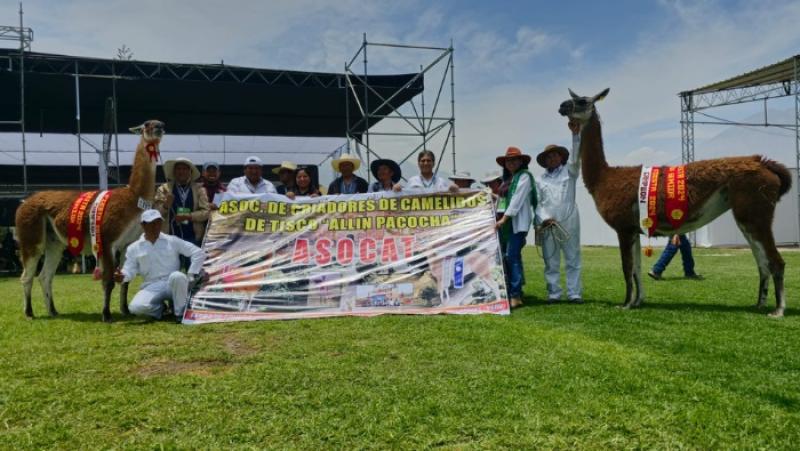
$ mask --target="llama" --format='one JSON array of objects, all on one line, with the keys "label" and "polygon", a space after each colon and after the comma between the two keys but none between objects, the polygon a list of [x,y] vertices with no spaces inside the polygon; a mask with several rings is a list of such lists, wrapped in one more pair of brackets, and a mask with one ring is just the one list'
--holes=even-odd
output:
[{"label": "llama", "polygon": [[[151,120],[129,130],[142,136],[137,148],[128,186],[113,190],[107,202],[100,229],[103,238],[101,255],[97,266],[101,270],[104,293],[103,321],[112,322],[109,305],[112,291],[114,287],[113,275],[115,264],[115,255],[118,250],[123,256],[127,246],[138,238],[141,233],[139,225],[140,205],[142,201],[152,204],[155,192],[155,175],[159,152],[158,147],[164,132],[164,124],[156,120]],[[16,213],[16,230],[23,268],[21,279],[24,290],[25,305],[24,310],[26,317],[33,318],[31,295],[33,281],[39,260],[44,254],[44,262],[39,277],[49,315],[56,316],[57,312],[53,301],[52,280],[67,243],[67,230],[72,203],[83,193],[76,191],[44,191],[33,194],[21,204]],[[125,292],[120,300],[121,313],[129,315]],[[89,231],[89,214],[85,214],[83,229],[87,239]],[[83,254],[91,253],[91,245],[83,248]]]},{"label": "llama", "polygon": [[[677,230],[671,227],[665,210],[664,174],[661,170],[658,197],[656,236],[666,236],[692,231],[710,222],[730,209],[739,228],[750,245],[758,267],[760,280],[756,307],[766,307],[769,277],[774,280],[776,308],[769,316],[782,317],[785,309],[784,278],[784,262],[775,245],[772,229],[775,208],[778,201],[791,187],[791,176],[786,167],[781,164],[758,155],[697,161],[686,165],[686,186],[688,201],[688,209],[685,222]],[[579,152],[582,162],[582,176],[601,216],[617,232],[626,287],[624,308],[638,307],[644,299],[641,275],[641,259],[638,197],[637,193],[641,167],[610,167],[606,161],[603,148],[601,124],[594,104],[609,94],[607,89],[593,97],[581,97],[569,90],[571,98],[560,104],[559,113],[581,123],[581,141]]]}]

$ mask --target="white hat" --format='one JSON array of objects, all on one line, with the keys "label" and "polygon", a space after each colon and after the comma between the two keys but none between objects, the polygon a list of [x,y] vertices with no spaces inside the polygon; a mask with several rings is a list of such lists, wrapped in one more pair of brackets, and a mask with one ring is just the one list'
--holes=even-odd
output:
[{"label": "white hat", "polygon": [[153,209],[149,209],[144,211],[141,215],[141,223],[150,223],[156,220],[163,220],[161,213],[157,210]]},{"label": "white hat", "polygon": [[466,180],[474,182],[475,180],[470,174],[469,172],[455,172],[448,178],[453,181],[458,180]]},{"label": "white hat", "polygon": [[502,179],[502,171],[493,171],[485,174],[484,176],[480,181],[482,184],[487,185],[492,182],[499,179]]},{"label": "white hat", "polygon": [[339,164],[347,162],[353,164],[353,170],[356,171],[360,168],[361,160],[357,156],[347,153],[349,154],[343,154],[337,159],[332,160],[332,166],[335,172],[341,172],[339,169]]},{"label": "white hat", "polygon": [[179,163],[187,165],[191,171],[191,181],[196,181],[201,176],[200,172],[194,164],[188,158],[180,157],[175,159],[166,161],[163,166],[165,176],[168,181],[174,180],[174,169],[175,165]]},{"label": "white hat", "polygon": [[262,160],[257,156],[250,156],[245,159],[244,165],[245,167],[251,165],[257,165],[262,166],[263,164]]}]

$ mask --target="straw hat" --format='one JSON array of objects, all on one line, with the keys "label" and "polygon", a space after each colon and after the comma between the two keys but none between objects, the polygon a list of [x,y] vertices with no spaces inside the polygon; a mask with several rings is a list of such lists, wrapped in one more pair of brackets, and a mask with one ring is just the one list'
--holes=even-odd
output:
[{"label": "straw hat", "polygon": [[357,156],[349,154],[342,154],[339,158],[332,161],[332,166],[334,171],[340,172],[339,165],[344,162],[348,162],[352,163],[354,167],[354,171],[358,170],[360,166],[361,162]]},{"label": "straw hat", "polygon": [[283,170],[288,170],[293,172],[297,170],[297,165],[294,163],[290,161],[283,161],[279,167],[273,168],[272,172],[274,173],[272,174],[279,174]]},{"label": "straw hat", "polygon": [[200,172],[197,168],[192,162],[192,161],[184,157],[180,157],[175,159],[166,161],[163,166],[165,176],[168,181],[174,180],[174,169],[175,165],[180,163],[185,164],[190,168],[191,172],[191,181],[193,182],[200,178]]},{"label": "straw hat", "polygon": [[569,151],[565,147],[551,144],[551,145],[546,146],[544,150],[537,155],[536,160],[538,164],[542,167],[546,169],[547,167],[545,161],[547,155],[552,152],[557,152],[561,156],[562,162],[561,164],[565,164],[569,157]]},{"label": "straw hat", "polygon": [[499,165],[504,167],[505,160],[509,158],[521,157],[525,164],[529,164],[532,158],[531,156],[523,153],[519,148],[513,146],[507,147],[506,153],[502,156],[496,158],[496,160]]},{"label": "straw hat", "polygon": [[392,180],[395,184],[400,180],[402,175],[400,166],[394,161],[390,159],[378,159],[370,162],[370,168],[373,175],[377,180],[378,176],[377,173],[380,166],[387,166],[393,171]]}]

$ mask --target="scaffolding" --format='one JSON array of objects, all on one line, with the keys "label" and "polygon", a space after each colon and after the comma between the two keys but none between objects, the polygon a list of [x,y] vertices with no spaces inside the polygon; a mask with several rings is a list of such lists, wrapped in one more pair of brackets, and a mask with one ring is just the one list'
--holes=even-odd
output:
[{"label": "scaffolding", "polygon": [[[682,144],[682,160],[683,164],[695,161],[694,124],[700,124],[771,127],[776,127],[794,131],[795,139],[795,166],[798,171],[794,186],[800,187],[800,55],[796,55],[779,62],[738,76],[693,90],[680,92]],[[701,112],[709,109],[752,102],[764,102],[764,123],[749,123],[729,121]],[[767,111],[767,102],[771,99],[784,98],[794,97],[795,120],[793,124],[785,124],[770,122]],[[798,207],[798,223],[800,226],[800,188],[798,189],[797,203]],[[695,121],[695,112],[712,120]],[[800,231],[796,242],[800,245]]]},{"label": "scaffolding", "polygon": [[[383,158],[378,151],[384,152],[382,140],[407,138],[417,142],[397,163],[401,165],[420,150],[429,150],[432,145],[439,148],[434,174],[438,172],[449,145],[452,159],[452,170],[456,172],[455,117],[454,50],[452,40],[449,47],[440,47],[370,42],[364,32],[362,43],[355,55],[345,64],[347,135],[347,148],[339,149],[338,153],[355,151],[360,158],[365,159],[360,147],[365,149],[367,168],[372,157]],[[419,72],[403,86],[387,96],[380,94],[370,82],[368,50],[378,48],[414,52],[425,63],[419,66]],[[419,95],[419,106],[413,97],[408,103],[409,107],[392,109],[387,115],[380,113],[401,91],[423,80],[426,74],[441,74],[434,102],[426,106],[424,88]],[[369,130],[377,120],[387,120],[383,122],[396,124],[400,127],[389,131]],[[350,108],[354,103],[361,118],[351,122]],[[368,92],[379,98],[379,105],[369,105]],[[449,103],[449,112],[441,112],[440,105]],[[363,68],[363,72],[359,73],[358,68]],[[362,94],[357,93],[359,89],[363,90]],[[369,179],[371,174],[367,171]]]},{"label": "scaffolding", "polygon": [[27,192],[27,159],[25,130],[25,112],[24,108],[25,82],[24,70],[25,52],[30,52],[33,39],[33,29],[24,27],[24,14],[21,2],[19,5],[19,26],[0,26],[0,40],[15,41],[19,42],[18,54],[20,69],[20,97],[21,101],[20,116],[18,120],[1,120],[5,118],[0,118],[0,125],[19,125],[21,132],[21,140],[23,164],[23,184],[25,192]]}]

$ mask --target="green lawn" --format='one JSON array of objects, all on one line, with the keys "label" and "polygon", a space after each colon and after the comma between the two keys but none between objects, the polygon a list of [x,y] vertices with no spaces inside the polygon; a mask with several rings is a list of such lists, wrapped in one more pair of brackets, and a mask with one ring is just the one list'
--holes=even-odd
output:
[{"label": "green lawn", "polygon": [[39,287],[35,288],[34,309],[39,316],[32,322],[23,318],[21,287],[16,279],[0,279],[0,449],[19,448],[421,448],[425,447],[466,448],[796,448],[800,442],[800,277],[800,252],[786,252],[788,316],[777,321],[754,309],[758,272],[748,250],[697,250],[697,270],[708,278],[702,282],[682,280],[678,256],[660,282],[645,280],[648,298],[644,307],[633,311],[617,309],[624,292],[617,250],[587,247],[584,251],[585,305],[543,305],[542,262],[532,249],[526,252],[526,305],[508,317],[468,316],[348,318],[187,326],[125,318],[111,325],[100,323],[101,288],[87,276],[57,276],[54,286],[60,318],[46,318]]}]

